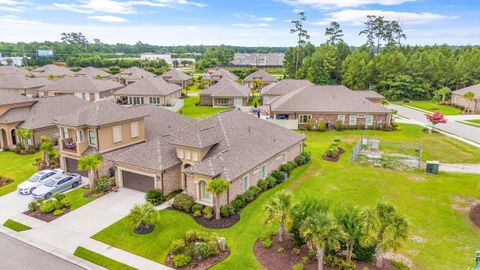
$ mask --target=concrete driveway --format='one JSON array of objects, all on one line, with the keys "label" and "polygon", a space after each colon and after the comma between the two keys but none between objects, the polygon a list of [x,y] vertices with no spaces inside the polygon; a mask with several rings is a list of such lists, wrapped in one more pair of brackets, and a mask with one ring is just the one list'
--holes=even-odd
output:
[{"label": "concrete driveway", "polygon": [[8,219],[13,216],[17,215],[27,210],[28,204],[33,198],[28,195],[22,195],[15,191],[0,197],[0,224],[2,224]]}]

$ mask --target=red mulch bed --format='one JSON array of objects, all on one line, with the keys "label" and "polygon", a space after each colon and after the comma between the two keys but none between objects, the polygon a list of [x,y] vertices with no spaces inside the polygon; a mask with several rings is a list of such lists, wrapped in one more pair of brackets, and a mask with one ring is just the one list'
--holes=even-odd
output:
[{"label": "red mulch bed", "polygon": [[13,179],[5,178],[0,177],[0,187],[2,187],[14,182],[14,180]]},{"label": "red mulch bed", "polygon": [[325,155],[322,156],[322,159],[329,161],[337,162],[340,158],[340,157],[345,151],[344,149],[339,147],[339,150],[337,155],[333,157],[329,157]]},{"label": "red mulch bed", "polygon": [[232,216],[227,218],[221,217],[220,220],[216,220],[214,216],[210,221],[202,216],[197,217],[192,214],[194,213],[188,213],[184,211],[171,207],[168,208],[168,210],[174,210],[179,212],[184,213],[190,216],[194,219],[196,223],[206,228],[217,229],[222,229],[231,227],[237,223],[240,219],[240,214],[236,214]]},{"label": "red mulch bed", "polygon": [[[266,270],[290,270],[292,266],[298,263],[303,263],[302,257],[308,256],[308,250],[306,245],[298,246],[293,242],[291,237],[287,234],[284,242],[280,242],[277,234],[273,239],[273,246],[266,250],[259,239],[256,242],[253,250],[256,258]],[[355,261],[357,270],[362,270],[366,267],[371,270],[395,270],[390,264],[388,260],[384,260],[384,266],[380,269],[375,267],[374,262],[365,262]],[[312,260],[309,260],[305,267],[306,270],[317,270],[317,259]],[[300,249],[300,254],[294,254],[292,248],[296,248]],[[325,265],[324,265],[324,270],[336,270]],[[280,248],[284,248],[284,252],[280,254],[277,250]]]},{"label": "red mulch bed", "polygon": [[[200,261],[194,258],[187,267],[177,268],[175,269],[196,270],[201,270],[208,269],[222,261],[229,256],[230,252],[227,248],[224,252],[220,252],[219,256],[210,257],[204,260]],[[169,254],[166,259],[166,264],[168,267],[175,268],[170,254]]]},{"label": "red mulch bed", "polygon": [[62,215],[58,216],[54,216],[53,213],[51,213],[45,214],[38,210],[34,212],[32,212],[29,210],[23,212],[23,214],[33,217],[46,222],[50,222],[70,212],[70,208],[66,209]]},{"label": "red mulch bed", "polygon": [[478,204],[471,208],[469,215],[470,220],[478,227],[480,228],[480,204]]}]

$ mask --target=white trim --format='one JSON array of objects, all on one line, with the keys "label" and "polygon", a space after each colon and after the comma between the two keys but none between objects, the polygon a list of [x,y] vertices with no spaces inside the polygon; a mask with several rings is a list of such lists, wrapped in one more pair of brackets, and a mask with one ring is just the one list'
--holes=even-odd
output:
[{"label": "white trim", "polygon": [[123,188],[123,177],[122,172],[124,171],[137,174],[146,176],[151,177],[153,177],[154,184],[154,188],[158,188],[157,186],[157,182],[156,175],[143,172],[141,172],[123,167],[119,166],[117,166],[117,173],[118,183],[119,188]]},{"label": "white trim", "polygon": [[139,122],[137,121],[133,121],[135,122],[131,122],[130,125],[131,138],[135,138],[139,137]]},{"label": "white trim", "polygon": [[122,129],[122,125],[117,125],[112,127],[113,143],[118,143],[122,142],[123,138]]},{"label": "white trim", "polygon": [[[308,121],[312,119],[312,115],[310,114],[299,114],[298,119],[299,124],[304,124],[308,122]],[[307,118],[306,121],[302,121],[302,117],[306,117]]]},{"label": "white trim", "polygon": [[[348,120],[349,125],[356,125],[357,123],[357,115],[349,115],[349,122]],[[351,120],[354,119],[354,121]]]}]

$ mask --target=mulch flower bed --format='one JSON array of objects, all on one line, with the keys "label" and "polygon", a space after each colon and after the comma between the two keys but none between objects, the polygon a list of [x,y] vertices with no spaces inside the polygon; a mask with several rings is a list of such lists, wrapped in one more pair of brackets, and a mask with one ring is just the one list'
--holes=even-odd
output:
[{"label": "mulch flower bed", "polygon": [[[229,256],[230,252],[228,248],[223,252],[220,252],[218,256],[210,257],[203,260],[199,260],[195,258],[193,258],[189,265],[185,267],[180,268],[176,268],[177,269],[194,270],[203,270],[208,269],[215,265],[219,263]],[[174,263],[173,265],[173,263],[171,254],[169,254],[166,259],[166,264],[167,266],[175,269]]]},{"label": "mulch flower bed", "polygon": [[344,152],[345,154],[345,150],[339,146],[338,151],[337,155],[336,155],[332,157],[326,156],[328,155],[323,155],[322,159],[329,161],[337,162],[340,158],[340,157]]},{"label": "mulch flower bed", "polygon": [[71,209],[67,208],[62,215],[56,216],[52,214],[54,213],[49,213],[47,214],[43,213],[39,210],[32,212],[29,210],[28,210],[22,213],[31,217],[36,218],[43,221],[47,222],[47,223],[52,221],[70,212],[70,210]]},{"label": "mulch flower bed", "polygon": [[0,177],[0,187],[2,187],[14,182],[14,180],[9,178]]},{"label": "mulch flower bed", "polygon": [[[262,242],[258,239],[255,244],[253,250],[256,258],[266,270],[290,270],[292,266],[298,263],[303,263],[303,257],[308,257],[308,249],[305,245],[299,246],[294,243],[290,235],[286,234],[284,242],[279,241],[278,235],[273,237],[273,243],[272,247],[267,249],[263,247]],[[388,260],[384,259],[384,266],[380,269],[375,267],[374,262],[366,262],[354,261],[356,265],[356,270],[362,270],[366,267],[371,270],[395,270]],[[304,266],[306,270],[317,270],[317,259],[309,259],[308,261]],[[335,270],[335,268],[328,267],[324,263],[324,270]],[[301,250],[297,255],[293,251],[294,248]],[[283,247],[283,252],[277,252],[282,249]]]},{"label": "mulch flower bed", "polygon": [[227,218],[223,217],[220,218],[220,220],[216,220],[214,216],[210,221],[202,216],[194,216],[193,213],[188,213],[184,211],[171,207],[168,208],[168,210],[172,210],[180,212],[186,214],[190,216],[194,219],[196,223],[206,228],[216,229],[220,229],[232,227],[234,225],[240,220],[240,214],[235,214]]},{"label": "mulch flower bed", "polygon": [[478,227],[480,228],[480,204],[478,204],[471,208],[469,215],[470,220]]}]

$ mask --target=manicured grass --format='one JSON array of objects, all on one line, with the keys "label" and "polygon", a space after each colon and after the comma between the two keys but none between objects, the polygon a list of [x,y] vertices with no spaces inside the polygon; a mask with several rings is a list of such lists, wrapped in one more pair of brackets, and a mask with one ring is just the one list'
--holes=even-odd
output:
[{"label": "manicured grass", "polygon": [[443,105],[428,101],[412,101],[403,105],[405,105],[410,106],[425,110],[432,112],[436,112],[438,111],[445,115],[457,115],[462,114],[462,110],[461,109],[446,105]]},{"label": "manicured grass", "polygon": [[471,120],[466,120],[464,121],[468,122],[476,124],[479,124],[480,126],[480,119],[475,119]]},{"label": "manicured grass", "polygon": [[118,270],[135,270],[136,268],[130,266],[119,262],[87,249],[82,247],[79,247],[75,250],[74,255],[76,256],[86,260],[103,267],[107,269]]},{"label": "manicured grass", "polygon": [[[170,242],[181,236],[189,229],[197,229],[215,232],[227,238],[227,243],[231,249],[231,255],[224,261],[217,265],[212,269],[262,269],[253,254],[254,243],[264,229],[262,207],[276,191],[283,189],[291,190],[296,199],[308,197],[325,198],[340,202],[348,202],[361,206],[373,205],[380,200],[391,202],[407,217],[410,225],[410,235],[422,241],[409,239],[399,252],[413,261],[415,269],[466,269],[472,265],[473,258],[480,242],[480,235],[477,228],[468,220],[468,215],[452,208],[458,196],[480,199],[477,175],[441,173],[436,176],[426,175],[422,172],[403,172],[350,164],[351,150],[364,131],[345,131],[341,132],[307,132],[306,151],[312,152],[312,161],[307,165],[297,168],[286,182],[263,194],[242,211],[240,222],[228,229],[214,230],[203,229],[188,216],[179,212],[166,210],[160,212],[160,218],[153,233],[146,235],[136,235],[128,226],[125,219],[121,220],[95,235],[92,238],[164,264]],[[422,142],[424,146],[424,160],[435,159],[445,162],[479,162],[478,149],[456,141],[439,134],[427,134],[422,132],[420,126],[402,125],[402,131],[394,132],[368,131],[369,136],[389,140]],[[321,156],[336,136],[342,139],[341,145],[346,151],[338,163],[321,160]]]},{"label": "manicured grass", "polygon": [[200,98],[199,96],[190,96],[184,99],[184,106],[179,112],[184,115],[188,117],[198,119],[202,119],[213,115],[219,112],[224,111],[229,109],[221,108],[214,108],[210,106],[197,106],[195,105],[199,102]]},{"label": "manicured grass", "polygon": [[470,120],[456,121],[458,122],[462,124],[463,124],[474,127],[479,128],[480,128],[480,120],[474,119],[476,120]]},{"label": "manicured grass", "polygon": [[[193,84],[187,87],[182,90],[185,93],[199,93],[203,91],[203,89],[199,89],[198,86],[199,86],[199,82],[194,82]],[[188,88],[188,92],[187,90]]]},{"label": "manicured grass", "polygon": [[16,190],[17,186],[22,182],[28,178],[39,169],[34,165],[35,159],[41,157],[41,153],[37,153],[32,155],[20,155],[13,152],[3,151],[5,152],[0,152],[0,175],[14,180],[14,182],[0,188],[0,197],[6,194]]},{"label": "manicured grass", "polygon": [[17,232],[25,231],[28,230],[32,229],[32,228],[28,226],[15,221],[10,219],[9,219],[2,225],[13,230]]},{"label": "manicured grass", "polygon": [[80,188],[76,189],[76,190],[66,193],[66,198],[68,198],[71,204],[70,210],[72,211],[96,199],[97,198],[87,198],[83,196],[85,193],[89,191],[88,189]]}]

